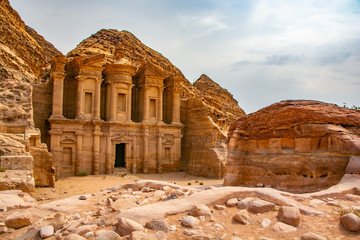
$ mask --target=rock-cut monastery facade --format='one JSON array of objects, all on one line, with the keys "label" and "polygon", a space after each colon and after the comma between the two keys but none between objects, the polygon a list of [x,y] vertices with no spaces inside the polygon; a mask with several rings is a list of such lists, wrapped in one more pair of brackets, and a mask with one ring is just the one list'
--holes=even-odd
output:
[{"label": "rock-cut monastery facade", "polygon": [[131,66],[127,59],[123,58],[114,63],[104,64],[104,55],[98,55],[87,57],[76,57],[70,60],[62,56],[55,57],[52,63],[51,76],[53,83],[53,95],[52,114],[49,119],[50,127],[50,146],[56,171],[56,177],[63,177],[75,175],[85,172],[89,174],[108,174],[113,173],[114,169],[123,167],[133,173],[160,173],[180,170],[181,146],[181,130],[183,126],[180,122],[180,86],[181,76],[175,76],[165,77],[161,70],[150,64],[144,64],[138,68]]}]

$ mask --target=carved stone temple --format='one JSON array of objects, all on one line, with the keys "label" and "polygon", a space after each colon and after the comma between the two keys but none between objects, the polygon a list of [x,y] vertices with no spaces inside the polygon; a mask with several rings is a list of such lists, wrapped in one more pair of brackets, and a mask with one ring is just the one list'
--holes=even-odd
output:
[{"label": "carved stone temple", "polygon": [[183,126],[180,122],[180,86],[181,76],[164,77],[163,72],[151,64],[145,64],[137,68],[130,65],[129,61],[123,58],[114,63],[104,64],[104,54],[87,57],[76,57],[69,60],[62,56],[58,56],[52,61],[51,76],[53,83],[53,95],[52,114],[49,119],[50,127],[50,146],[56,170],[56,177],[63,177],[75,175],[84,172],[91,174],[107,174],[112,173],[116,167],[123,167],[133,173],[156,173],[180,171],[181,145],[181,130]]}]

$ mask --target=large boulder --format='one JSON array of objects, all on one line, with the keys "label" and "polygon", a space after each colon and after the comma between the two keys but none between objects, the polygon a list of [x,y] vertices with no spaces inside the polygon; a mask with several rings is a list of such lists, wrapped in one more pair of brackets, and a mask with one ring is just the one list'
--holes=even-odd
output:
[{"label": "large boulder", "polygon": [[279,189],[294,192],[310,192],[327,188],[338,183],[344,174],[350,158],[352,159],[352,169],[357,171],[356,160],[360,154],[360,111],[341,107],[331,104],[316,101],[294,100],[289,100],[273,104],[254,113],[240,118],[234,123],[229,131],[229,151],[226,166],[226,173],[224,185],[236,185],[255,186],[260,182],[266,185],[270,185]]}]

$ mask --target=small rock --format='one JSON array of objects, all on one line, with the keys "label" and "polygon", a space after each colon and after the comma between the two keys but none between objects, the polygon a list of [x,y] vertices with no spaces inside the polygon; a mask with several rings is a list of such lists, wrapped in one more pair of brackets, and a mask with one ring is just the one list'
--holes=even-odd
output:
[{"label": "small rock", "polygon": [[143,226],[136,222],[130,219],[121,217],[115,225],[117,233],[119,233],[121,237],[122,236],[130,235],[133,231],[142,231],[144,230]]},{"label": "small rock", "polygon": [[193,230],[187,229],[186,228],[183,232],[184,235],[188,236],[197,235],[201,233],[199,230],[195,230],[191,229]]},{"label": "small rock", "polygon": [[210,216],[211,213],[209,208],[205,205],[204,204],[201,204],[194,206],[189,210],[188,214],[192,216],[198,217],[199,216]]},{"label": "small rock", "polygon": [[264,184],[263,183],[259,183],[255,186],[258,187],[264,187]]},{"label": "small rock", "polygon": [[296,228],[292,226],[281,222],[277,222],[272,228],[273,231],[278,232],[285,232],[283,233],[293,232],[297,230]]},{"label": "small rock", "polygon": [[95,235],[93,231],[91,231],[86,233],[85,232],[84,237],[87,239],[92,239],[90,240],[94,239]]},{"label": "small rock", "polygon": [[261,226],[264,228],[266,228],[271,224],[271,220],[267,218],[264,218],[261,222]]},{"label": "small rock", "polygon": [[163,220],[152,220],[154,221],[147,222],[145,226],[146,228],[159,231],[168,232],[169,230],[168,224],[167,221]]},{"label": "small rock", "polygon": [[190,239],[193,240],[209,240],[212,238],[208,235],[192,235]]},{"label": "small rock", "polygon": [[222,205],[215,205],[214,208],[216,210],[222,211],[226,209],[226,207]]},{"label": "small rock", "polygon": [[250,197],[246,197],[248,198],[245,198],[237,202],[236,207],[239,209],[247,209],[250,203],[254,201],[254,199]]},{"label": "small rock", "polygon": [[86,233],[88,232],[95,231],[95,230],[97,227],[97,225],[85,225],[78,227],[73,230],[72,232],[81,236],[82,236]]},{"label": "small rock", "polygon": [[237,237],[233,237],[229,240],[243,240],[241,238]]},{"label": "small rock", "polygon": [[77,234],[71,234],[67,236],[66,236],[64,240],[87,240],[81,236]]},{"label": "small rock", "polygon": [[39,239],[40,237],[39,230],[34,228],[32,228],[27,231],[27,232],[16,238],[16,240],[22,240]]},{"label": "small rock", "polygon": [[32,224],[33,218],[32,214],[28,212],[16,212],[6,217],[5,221],[5,225],[9,228],[15,228],[15,229],[30,225]]},{"label": "small rock", "polygon": [[298,208],[297,207],[283,206],[279,209],[277,217],[278,219],[278,220],[284,223],[291,225],[295,227],[299,226],[300,222],[300,212]]},{"label": "small rock", "polygon": [[166,240],[167,238],[167,234],[166,233],[162,231],[159,231],[155,233],[156,238],[159,240]]},{"label": "small rock", "polygon": [[333,201],[329,201],[328,200],[327,205],[332,206],[340,206],[342,205],[338,202],[340,201],[334,200]]},{"label": "small rock", "polygon": [[325,202],[321,200],[317,199],[312,199],[309,203],[310,206],[315,208],[317,205],[321,204],[325,204]]},{"label": "small rock", "polygon": [[246,210],[243,210],[234,215],[233,219],[238,222],[244,225],[247,225],[251,223],[251,218],[249,214]]},{"label": "small rock", "polygon": [[123,239],[115,232],[110,230],[108,231],[104,231],[99,234],[95,239],[96,240],[119,240]]},{"label": "small rock", "polygon": [[261,200],[256,200],[252,202],[251,202],[248,207],[248,211],[254,213],[263,213],[268,212],[274,209],[275,208],[275,204],[267,201]]},{"label": "small rock", "polygon": [[349,231],[353,231],[356,232],[360,230],[360,217],[359,217],[352,213],[348,213],[344,215],[340,218],[340,221],[344,228]]},{"label": "small rock", "polygon": [[301,240],[327,240],[326,238],[320,235],[314,233],[308,232],[310,233],[306,233],[302,235]]},{"label": "small rock", "polygon": [[170,227],[170,231],[176,231],[176,226],[175,225],[171,225]]},{"label": "small rock", "polygon": [[129,240],[158,240],[156,236],[154,234],[150,234],[140,231],[133,231],[130,236]]},{"label": "small rock", "polygon": [[225,204],[227,207],[233,207],[237,204],[238,200],[237,198],[232,198],[228,200],[227,200]]},{"label": "small rock", "polygon": [[41,228],[40,229],[40,237],[42,238],[46,238],[52,236],[54,233],[54,227],[51,225],[47,226],[45,226]]},{"label": "small rock", "polygon": [[224,230],[224,228],[221,224],[217,223],[213,225],[213,228],[218,231],[223,230]]},{"label": "small rock", "polygon": [[350,194],[346,194],[345,197],[346,200],[355,201],[360,201],[360,196],[358,195]]},{"label": "small rock", "polygon": [[82,194],[79,198],[79,200],[87,200],[87,196],[83,195]]},{"label": "small rock", "polygon": [[181,221],[181,224],[187,227],[193,228],[194,227],[198,225],[200,221],[198,221],[200,220],[192,216],[186,216],[188,217],[184,217]]}]

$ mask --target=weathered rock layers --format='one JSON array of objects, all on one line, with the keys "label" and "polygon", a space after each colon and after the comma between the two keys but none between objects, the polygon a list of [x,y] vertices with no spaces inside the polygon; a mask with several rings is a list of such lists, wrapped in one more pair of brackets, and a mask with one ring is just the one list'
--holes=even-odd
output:
[{"label": "weathered rock layers", "polygon": [[[227,169],[224,185],[236,185],[255,186],[259,183],[272,186],[284,190],[298,192],[315,191],[337,184],[345,173],[358,173],[358,165],[360,153],[360,112],[330,104],[314,101],[289,101],[276,103],[247,116],[239,118],[232,126],[229,132],[229,153],[226,165]],[[353,166],[347,168],[349,159]]]},{"label": "weathered rock layers", "polygon": [[[9,179],[8,183],[4,180],[1,188],[18,188],[19,185],[29,187],[21,188],[25,191],[32,192],[35,172],[35,182],[40,186],[54,185],[51,156],[47,151],[46,146],[40,144],[40,131],[35,129],[33,111],[33,91],[32,84],[37,83],[39,78],[44,74],[49,63],[49,59],[60,53],[51,44],[47,42],[31,28],[27,27],[18,14],[10,5],[8,0],[0,1],[0,19],[1,23],[0,50],[0,138],[3,143],[0,146],[0,165],[10,171],[23,171],[26,173],[18,172],[14,175],[21,175],[20,179],[31,179],[28,181],[22,182],[15,179]],[[34,164],[34,173],[32,169],[29,170],[27,164]],[[37,179],[36,176],[40,176],[40,172],[44,172],[43,177]],[[38,172],[37,166],[41,166]],[[51,167],[45,170],[45,166]]]}]

